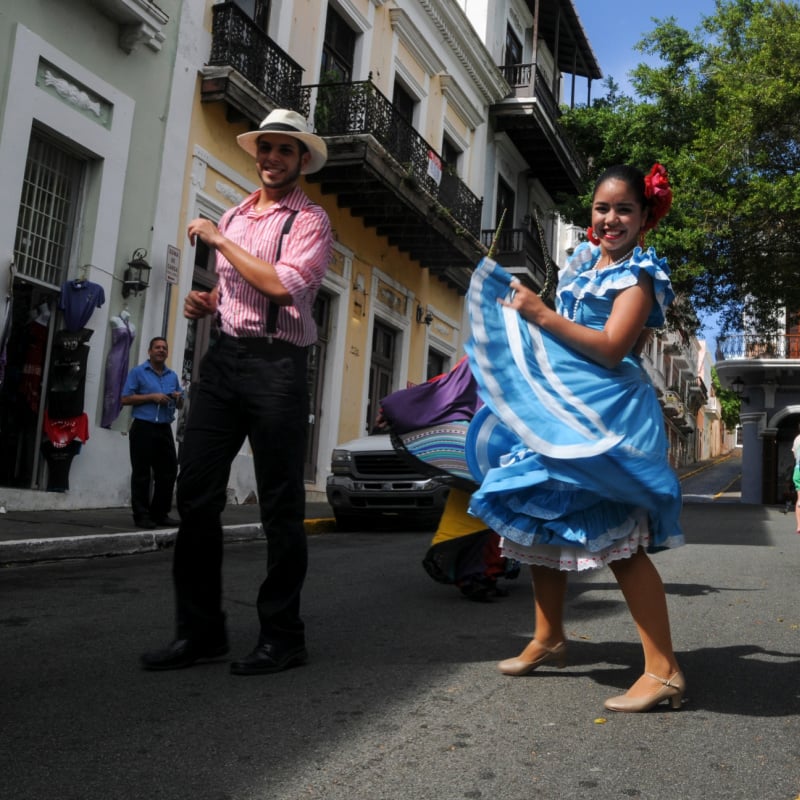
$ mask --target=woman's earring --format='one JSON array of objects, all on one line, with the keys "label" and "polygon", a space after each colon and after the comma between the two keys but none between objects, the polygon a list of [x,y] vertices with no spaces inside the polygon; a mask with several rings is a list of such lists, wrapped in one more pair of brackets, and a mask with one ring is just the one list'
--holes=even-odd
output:
[{"label": "woman's earring", "polygon": [[591,244],[596,245],[600,245],[600,240],[595,233],[594,229],[592,227],[588,227],[586,234],[588,239]]}]

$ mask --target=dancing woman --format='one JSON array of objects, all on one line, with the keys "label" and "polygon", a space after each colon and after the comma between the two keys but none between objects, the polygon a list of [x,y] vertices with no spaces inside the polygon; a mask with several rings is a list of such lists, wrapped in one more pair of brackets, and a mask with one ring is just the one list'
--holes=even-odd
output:
[{"label": "dancing woman", "polygon": [[665,169],[657,164],[648,176],[633,167],[621,165],[606,170],[594,187],[589,241],[578,246],[558,281],[555,309],[487,258],[474,273],[469,298],[473,330],[468,353],[486,410],[517,442],[499,464],[487,470],[469,510],[502,536],[503,554],[530,566],[534,591],[535,635],[520,655],[499,663],[501,673],[520,677],[545,664],[565,665],[567,647],[563,619],[568,572],[608,566],[618,581],[637,628],[644,652],[644,672],[625,694],[605,701],[606,709],[640,713],[666,700],[679,709],[686,684],[674,655],[664,585],[648,553],[684,543],[679,521],[681,502],[679,482],[668,463],[663,418],[655,391],[638,358],[649,329],[664,325],[664,311],[674,297],[666,261],[644,246],[644,235],[668,211],[672,197]]}]

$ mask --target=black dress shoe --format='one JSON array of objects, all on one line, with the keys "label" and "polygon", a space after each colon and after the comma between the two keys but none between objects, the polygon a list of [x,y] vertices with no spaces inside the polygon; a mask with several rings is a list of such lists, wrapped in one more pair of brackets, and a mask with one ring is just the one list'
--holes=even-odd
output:
[{"label": "black dress shoe", "polygon": [[156,523],[146,516],[140,517],[134,517],[134,522],[137,527],[145,529],[152,530],[157,527]]},{"label": "black dress shoe", "polygon": [[256,647],[251,653],[241,660],[232,662],[230,668],[231,674],[242,675],[256,675],[273,673],[285,670],[291,667],[302,665],[307,661],[308,655],[304,645],[297,645],[293,646],[274,643],[264,643]]},{"label": "black dress shoe", "polygon": [[180,524],[180,520],[179,520],[167,515],[163,517],[158,518],[154,518],[153,521],[157,527],[178,527]]},{"label": "black dress shoe", "polygon": [[223,640],[216,644],[198,643],[189,639],[177,639],[163,649],[144,653],[141,657],[141,665],[144,670],[167,670],[183,668],[191,666],[200,659],[211,659],[221,657],[228,653],[229,649],[227,641]]}]

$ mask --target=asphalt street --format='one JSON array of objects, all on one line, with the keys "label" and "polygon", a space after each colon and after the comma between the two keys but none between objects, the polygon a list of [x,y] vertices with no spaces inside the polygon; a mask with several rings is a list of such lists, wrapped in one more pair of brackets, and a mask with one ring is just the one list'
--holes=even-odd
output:
[{"label": "asphalt street", "polygon": [[[498,674],[496,661],[518,653],[532,634],[531,594],[525,578],[508,583],[509,596],[486,604],[469,602],[451,588],[434,583],[420,567],[430,533],[327,533],[310,537],[310,572],[303,600],[311,659],[306,666],[273,676],[231,676],[226,658],[177,672],[149,673],[138,669],[138,653],[171,639],[173,610],[169,552],[12,566],[1,569],[0,689],[0,797],[16,800],[139,800],[415,800],[600,798],[794,800],[800,796],[800,542],[792,517],[778,508],[739,505],[735,492],[736,464],[730,460],[683,480],[687,500],[683,517],[688,546],[654,556],[667,588],[676,648],[690,688],[680,712],[664,706],[646,714],[614,714],[603,710],[603,699],[622,692],[641,672],[641,654],[627,610],[609,570],[573,577],[567,598],[569,664],[563,671],[545,667],[522,679]],[[253,541],[226,544],[225,594],[233,658],[250,650],[256,633],[254,599],[263,571],[264,543]]]}]

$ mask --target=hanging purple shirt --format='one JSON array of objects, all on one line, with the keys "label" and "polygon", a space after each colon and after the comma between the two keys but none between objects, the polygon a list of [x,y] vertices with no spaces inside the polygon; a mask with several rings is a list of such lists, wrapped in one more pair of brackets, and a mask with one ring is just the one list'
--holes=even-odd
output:
[{"label": "hanging purple shirt", "polygon": [[104,291],[101,285],[88,281],[72,280],[64,283],[61,288],[59,307],[62,312],[66,329],[73,332],[82,329],[87,323],[95,309],[102,306],[105,300]]}]

